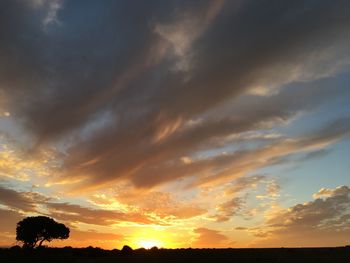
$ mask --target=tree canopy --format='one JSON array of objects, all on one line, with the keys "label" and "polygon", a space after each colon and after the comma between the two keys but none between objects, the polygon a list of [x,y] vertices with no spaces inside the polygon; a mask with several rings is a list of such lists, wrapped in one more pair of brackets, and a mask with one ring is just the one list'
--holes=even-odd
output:
[{"label": "tree canopy", "polygon": [[24,219],[17,223],[16,234],[16,240],[23,243],[23,247],[32,248],[36,247],[36,246],[40,247],[44,241],[50,242],[54,239],[66,239],[69,237],[70,229],[63,224],[57,222],[53,219],[45,216],[36,216],[34,217],[28,217]]}]

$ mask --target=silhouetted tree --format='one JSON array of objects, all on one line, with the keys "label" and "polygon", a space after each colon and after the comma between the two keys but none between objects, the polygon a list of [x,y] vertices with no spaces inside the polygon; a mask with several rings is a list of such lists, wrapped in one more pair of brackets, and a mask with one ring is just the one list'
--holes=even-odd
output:
[{"label": "silhouetted tree", "polygon": [[16,240],[23,243],[23,247],[32,248],[36,247],[36,246],[40,247],[45,240],[49,242],[55,239],[66,239],[69,237],[70,229],[63,224],[57,222],[53,219],[45,216],[37,216],[35,217],[28,217],[24,219],[17,223],[16,234]]}]

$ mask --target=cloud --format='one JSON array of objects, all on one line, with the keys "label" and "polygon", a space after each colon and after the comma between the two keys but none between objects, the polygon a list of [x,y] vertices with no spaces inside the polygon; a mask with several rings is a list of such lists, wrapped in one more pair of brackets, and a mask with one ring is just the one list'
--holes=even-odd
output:
[{"label": "cloud", "polygon": [[267,219],[266,226],[251,229],[250,231],[263,239],[254,242],[253,245],[274,246],[332,246],[345,245],[349,243],[350,223],[350,190],[348,186],[340,186],[334,189],[322,189],[313,196],[319,197],[320,196],[325,197],[322,199],[318,198],[312,201],[295,205],[287,209],[283,209],[272,212]]},{"label": "cloud", "polygon": [[243,177],[236,179],[228,188],[225,192],[228,195],[235,194],[240,192],[243,190],[249,189],[256,188],[258,184],[262,181],[266,179],[266,176],[264,175],[254,175],[256,176]]},{"label": "cloud", "polygon": [[330,150],[324,149],[322,149],[317,151],[311,152],[309,153],[304,156],[297,161],[306,161],[315,159],[322,158],[330,153]]},{"label": "cloud", "polygon": [[216,173],[205,173],[204,176],[196,178],[198,180],[193,184],[198,185],[205,185],[209,184],[214,185],[216,184],[230,181],[234,178],[242,176],[259,168],[266,167],[278,163],[279,158],[293,154],[318,150],[324,148],[333,143],[349,135],[349,122],[347,118],[342,119],[342,118],[330,123],[315,132],[296,139],[285,138],[257,149],[242,151],[238,151],[230,154],[226,154],[212,159],[220,164],[221,170]]},{"label": "cloud", "polygon": [[[63,174],[57,180],[77,177],[83,181],[82,189],[97,187],[118,180],[129,180],[139,187],[150,187],[179,179],[181,173],[195,175],[200,165],[213,168],[215,158],[179,168],[168,176],[165,171],[185,155],[189,157],[205,150],[214,150],[233,135],[261,129],[285,122],[302,110],[309,110],[339,93],[329,88],[306,87],[308,82],[335,75],[347,68],[349,40],[348,26],[350,22],[347,13],[348,3],[332,5],[326,1],[312,2],[294,2],[287,5],[276,2],[266,4],[246,1],[240,3],[227,1],[204,1],[199,4],[174,2],[152,1],[139,4],[137,10],[130,4],[116,2],[106,3],[89,2],[82,5],[75,1],[56,2],[36,1],[26,4],[16,1],[3,1],[1,9],[6,11],[0,20],[2,34],[0,49],[5,66],[0,66],[0,87],[6,99],[1,107],[32,133],[37,149],[50,142],[66,155],[62,161]],[[252,96],[251,92],[257,86],[274,92]],[[217,156],[216,163],[228,162],[228,157]],[[287,87],[297,81],[303,88]],[[303,99],[294,101],[288,100],[292,95]],[[214,113],[221,111],[223,117],[218,119]],[[44,31],[43,22],[48,25]]]},{"label": "cloud", "polygon": [[60,220],[67,221],[71,223],[78,223],[80,222],[88,224],[110,226],[122,222],[129,222],[139,224],[163,224],[145,215],[131,211],[126,213],[117,211],[100,209],[95,209],[74,204],[66,203],[47,203],[46,205],[49,210],[49,215]]},{"label": "cloud", "polygon": [[218,0],[220,1],[210,2],[207,8],[198,12],[198,9],[196,14],[187,13],[179,15],[176,20],[169,24],[157,24],[154,29],[156,33],[157,33],[168,41],[172,46],[174,54],[178,57],[179,61],[175,65],[175,70],[189,70],[191,66],[190,64],[191,56],[191,51],[192,45],[215,19],[220,12],[223,6],[224,6],[225,0]]},{"label": "cloud", "polygon": [[198,235],[197,239],[193,242],[192,241],[192,246],[199,248],[213,248],[224,247],[228,240],[228,237],[218,231],[210,229],[204,228],[195,228],[194,233]]},{"label": "cloud", "polygon": [[174,220],[189,219],[206,213],[207,210],[189,202],[183,203],[185,202],[177,201],[176,197],[168,193],[156,192],[151,192],[147,193],[137,194],[139,196],[132,196],[124,197],[120,193],[117,198],[117,199],[122,201],[125,204],[131,205],[132,207],[137,208],[145,213],[151,213],[158,216],[159,218],[166,219],[170,223]]},{"label": "cloud", "polygon": [[[70,224],[77,223],[81,223],[105,226],[110,226],[117,223],[126,222],[138,224],[156,224],[163,225],[168,223],[162,221],[161,218],[172,217],[182,219],[189,218],[204,213],[205,210],[189,206],[177,207],[159,207],[157,211],[152,211],[145,208],[138,211],[132,210],[122,211],[107,209],[102,209],[87,207],[75,204],[60,202],[37,192],[26,192],[18,191],[0,186],[0,204],[1,204],[16,212],[16,213],[23,212],[34,214],[45,214],[59,220],[67,222]],[[151,212],[159,213],[159,217],[155,217]]]},{"label": "cloud", "polygon": [[[219,222],[224,222],[230,220],[234,216],[242,217],[246,220],[251,219],[262,206],[261,201],[265,199],[270,200],[275,200],[279,196],[280,186],[274,179],[270,179],[268,175],[256,175],[254,176],[243,176],[236,179],[230,183],[225,185],[224,189],[225,189],[223,197],[227,200],[219,204],[216,208],[216,214],[210,218],[212,218]],[[254,195],[255,199],[260,203],[255,204],[253,208],[249,207],[251,205],[248,204],[249,198],[257,190],[258,186],[264,186],[264,194]]]},{"label": "cloud", "polygon": [[0,186],[0,203],[8,207],[8,208],[22,211],[27,212],[33,212],[37,211],[37,207],[41,204],[46,202],[51,199],[49,198],[48,198],[41,194],[36,192],[17,192],[17,191]]},{"label": "cloud", "polygon": [[217,210],[218,214],[214,216],[214,219],[218,222],[222,222],[227,221],[234,215],[238,214],[241,210],[242,208],[245,204],[245,200],[241,198],[235,197],[228,201],[221,204],[217,207]]},{"label": "cloud", "polygon": [[[341,119],[327,125],[334,128],[333,132],[329,130],[328,126],[311,134],[296,139],[282,138],[262,147],[250,150],[245,150],[214,155],[209,157],[192,159],[192,162],[188,163],[182,161],[183,150],[190,146],[184,146],[181,141],[174,138],[174,144],[178,143],[176,146],[163,149],[164,143],[151,148],[140,146],[137,153],[131,154],[134,149],[133,147],[126,148],[122,159],[112,161],[111,156],[100,159],[97,162],[82,166],[68,166],[67,170],[71,176],[78,175],[82,173],[90,175],[85,182],[89,185],[98,185],[105,182],[102,180],[120,180],[129,179],[138,187],[152,187],[163,183],[177,180],[183,178],[196,176],[193,186],[203,185],[217,181],[228,181],[243,175],[250,171],[276,163],[281,157],[296,153],[307,152],[321,149],[345,137],[348,133],[347,125],[348,121],[345,119]],[[80,151],[75,151],[74,158],[79,158]],[[92,175],[100,171],[100,177],[97,179]],[[113,174],[114,170],[118,174]],[[181,154],[178,155],[177,149]],[[71,161],[75,163],[76,159]]]},{"label": "cloud", "polygon": [[27,148],[20,145],[13,137],[6,133],[0,133],[0,177],[4,177],[14,179],[20,181],[28,181],[34,177],[45,177],[53,173],[53,167],[57,166],[57,161],[59,157],[58,153],[52,149],[44,148],[39,151],[34,153]]},{"label": "cloud", "polygon": [[[280,185],[266,175],[256,175],[259,169],[323,157],[333,144],[349,137],[350,123],[346,110],[338,116],[330,103],[349,98],[350,34],[350,2],[341,1],[336,4],[326,1],[211,1],[141,1],[137,4],[119,1],[91,1],[3,0],[0,4],[0,133],[7,132],[0,139],[0,176],[17,183],[15,188],[0,187],[0,203],[15,213],[43,213],[66,222],[112,228],[116,225],[150,225],[175,226],[188,220],[216,219],[223,222],[236,215],[246,217],[247,194],[262,183],[265,195],[255,195],[256,201],[276,201],[280,193]],[[276,223],[268,222],[266,228],[249,229],[252,233],[268,238],[278,234],[299,236],[297,223],[310,231],[310,240],[314,235],[313,229],[320,226],[320,236],[331,230],[326,227],[327,220],[336,227],[346,222],[347,214],[333,218],[329,212],[340,213],[340,209],[326,211],[337,206],[330,200],[346,200],[347,187],[336,189],[322,189],[313,196],[319,199],[271,214]],[[199,236],[196,245],[227,245],[225,236],[221,232],[199,227],[194,233]],[[43,194],[18,190],[29,183],[40,184],[39,190],[66,197],[62,199],[50,199]],[[314,116],[310,130],[303,121],[290,128],[299,117],[317,113],[323,107],[327,108],[320,118]],[[79,195],[90,203],[85,205],[71,196],[65,196],[68,192]],[[196,199],[205,189],[208,193],[205,200]],[[325,219],[319,219],[312,209],[322,212]],[[95,236],[89,231],[76,236]],[[296,134],[300,124],[306,130]],[[311,228],[306,228],[306,220],[311,222]]]},{"label": "cloud", "polygon": [[123,185],[116,188],[112,189],[111,193],[106,193],[109,191],[102,191],[102,194],[96,194],[89,198],[91,202],[99,207],[110,209],[115,207],[123,210],[124,211],[137,211],[140,213],[147,215],[151,215],[157,218],[161,221],[170,225],[175,223],[179,220],[183,220],[193,218],[205,214],[207,210],[198,205],[193,201],[188,200],[184,201],[176,195],[167,192],[147,191],[138,190],[130,186]]},{"label": "cloud", "polygon": [[345,186],[340,186],[334,189],[323,188],[321,189],[316,193],[312,196],[316,199],[318,198],[329,197],[340,195],[345,195],[349,193],[349,187]]}]

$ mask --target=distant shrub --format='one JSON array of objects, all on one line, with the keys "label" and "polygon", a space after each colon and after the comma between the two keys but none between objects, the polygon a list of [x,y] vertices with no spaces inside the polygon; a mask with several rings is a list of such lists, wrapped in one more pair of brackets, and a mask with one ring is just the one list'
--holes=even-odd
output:
[{"label": "distant shrub", "polygon": [[20,251],[21,249],[22,248],[18,245],[17,245],[10,247],[10,250],[13,251]]},{"label": "distant shrub", "polygon": [[130,246],[124,245],[121,251],[121,252],[123,255],[127,255],[132,254],[133,250]]}]

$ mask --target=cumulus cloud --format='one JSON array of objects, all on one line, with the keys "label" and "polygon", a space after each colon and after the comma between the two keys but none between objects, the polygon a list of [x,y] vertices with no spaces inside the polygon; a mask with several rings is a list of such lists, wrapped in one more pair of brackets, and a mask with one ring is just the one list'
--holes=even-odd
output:
[{"label": "cumulus cloud", "polygon": [[[304,246],[324,246],[345,245],[349,243],[350,225],[350,190],[348,186],[340,186],[334,189],[322,189],[314,195],[317,199],[302,204],[298,204],[286,209],[274,211],[270,214],[266,222],[266,226],[254,228],[249,230],[257,236],[263,238],[253,243],[254,245],[275,246],[282,244],[286,246],[300,246],[301,243]],[[320,196],[324,197],[321,200]]]},{"label": "cumulus cloud", "polygon": [[214,216],[215,220],[218,222],[228,221],[232,216],[236,214],[241,210],[243,205],[245,204],[245,200],[244,200],[241,198],[235,197],[228,201],[221,204],[217,207],[217,210],[218,214]]},{"label": "cumulus cloud", "polygon": [[339,195],[345,195],[349,193],[349,187],[345,186],[340,186],[334,189],[323,188],[318,191],[317,193],[313,194],[313,196],[316,200],[318,198],[329,197]]},{"label": "cumulus cloud", "polygon": [[[229,220],[235,216],[243,218],[246,220],[252,219],[257,213],[257,211],[262,211],[264,206],[267,205],[262,200],[271,201],[276,200],[279,196],[280,186],[275,179],[269,177],[269,175],[256,175],[252,176],[245,176],[237,178],[232,182],[225,185],[225,201],[219,204],[216,208],[216,214],[212,218],[219,222],[224,222]],[[256,201],[253,207],[247,203],[252,198]],[[259,192],[261,193],[253,196],[253,192]],[[258,187],[262,189],[257,190]]]}]

